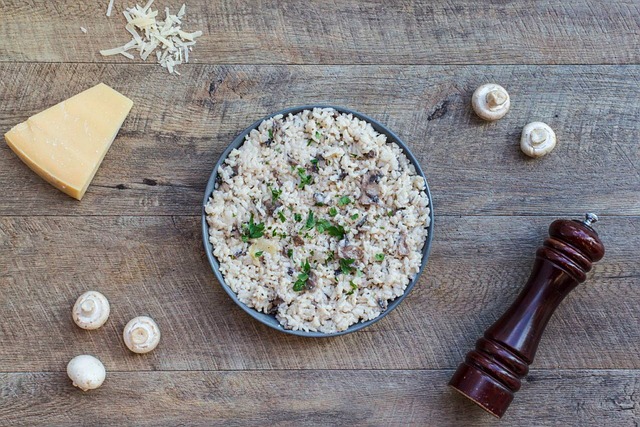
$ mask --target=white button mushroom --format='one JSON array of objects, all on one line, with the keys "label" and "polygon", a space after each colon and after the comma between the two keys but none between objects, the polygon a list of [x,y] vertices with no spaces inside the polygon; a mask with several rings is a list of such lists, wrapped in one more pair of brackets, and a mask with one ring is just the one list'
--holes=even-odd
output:
[{"label": "white button mushroom", "polygon": [[509,110],[510,104],[510,98],[508,92],[500,85],[489,83],[490,84],[485,84],[477,88],[472,97],[472,108],[480,118],[489,121],[495,121],[505,116]]},{"label": "white button mushroom", "polygon": [[129,321],[124,329],[123,338],[126,345],[133,353],[147,353],[153,350],[157,347],[161,336],[159,327],[154,320],[146,316],[139,316]]},{"label": "white button mushroom", "polygon": [[554,131],[546,124],[542,122],[533,122],[528,124],[523,128],[520,145],[523,152],[528,156],[536,158],[541,157],[553,150],[556,145],[556,136]]},{"label": "white button mushroom", "polygon": [[106,297],[102,294],[96,291],[88,291],[81,295],[77,300],[72,309],[72,316],[75,323],[81,328],[89,330],[99,329],[108,319],[110,312],[110,306]]},{"label": "white button mushroom", "polygon": [[104,365],[96,357],[89,355],[79,355],[70,360],[67,366],[67,373],[74,385],[84,391],[86,391],[100,387],[104,381],[106,376],[106,371]]}]

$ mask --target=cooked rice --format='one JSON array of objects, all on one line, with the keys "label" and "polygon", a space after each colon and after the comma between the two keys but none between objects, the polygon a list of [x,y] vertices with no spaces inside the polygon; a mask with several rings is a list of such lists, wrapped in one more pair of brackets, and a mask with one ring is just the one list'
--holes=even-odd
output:
[{"label": "cooked rice", "polygon": [[[388,302],[402,295],[411,280],[419,270],[428,227],[430,211],[425,182],[396,143],[387,143],[386,136],[377,132],[366,121],[327,108],[270,118],[251,131],[240,148],[232,150],[218,172],[218,182],[206,208],[211,243],[226,283],[244,304],[266,313],[273,313],[285,329],[328,332],[345,331],[351,324],[375,318],[387,309]],[[254,225],[264,223],[264,236],[257,238],[248,237],[251,231],[260,234],[258,229],[249,230],[247,225],[253,213]],[[316,223],[310,230],[307,226],[310,210]],[[309,276],[305,281],[304,262],[309,261]],[[345,233],[342,240],[336,225],[344,227]],[[312,182],[306,185],[301,181],[307,177]],[[334,227],[328,232],[326,220]]]}]

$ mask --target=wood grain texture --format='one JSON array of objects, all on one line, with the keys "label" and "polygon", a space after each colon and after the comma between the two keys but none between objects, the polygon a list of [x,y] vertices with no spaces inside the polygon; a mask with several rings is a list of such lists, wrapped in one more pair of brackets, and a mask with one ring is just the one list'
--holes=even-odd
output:
[{"label": "wood grain texture", "polygon": [[[0,149],[0,425],[362,425],[495,426],[494,419],[445,386],[455,368],[485,328],[501,314],[523,286],[550,220],[595,211],[603,217],[596,227],[607,247],[605,258],[560,307],[548,327],[531,372],[503,421],[513,426],[640,426],[640,265],[637,260],[640,241],[640,3],[635,0],[489,0],[310,1],[262,0],[188,1],[185,29],[205,31],[178,79],[152,62],[100,56],[98,50],[128,42],[121,11],[127,2],[116,0],[113,17],[104,17],[108,0],[70,1],[0,0],[0,135],[27,117],[102,81],[130,97],[135,105],[82,202],[74,201],[48,185],[24,166],[3,142]],[[212,167],[232,138],[254,121],[281,108],[318,103],[350,107],[385,123],[409,145],[425,169],[434,198],[436,224],[432,255],[421,281],[398,309],[380,322],[358,333],[330,339],[304,339],[279,333],[254,321],[232,302],[216,282],[204,256],[200,233],[200,203]],[[477,119],[468,108],[472,91],[490,80],[504,85],[511,93],[512,109],[504,119],[490,125]],[[102,290],[112,302],[112,314],[106,325],[97,331],[79,330],[71,320],[70,309],[77,296],[88,289]],[[145,356],[131,354],[122,343],[121,331],[130,318],[144,313],[157,319],[164,335],[157,350]],[[96,354],[105,364],[109,375],[103,387],[85,395],[72,387],[64,371],[68,360],[80,353]],[[539,161],[525,158],[518,149],[521,127],[534,119],[549,123],[558,135],[558,147]],[[159,9],[183,4],[156,0]]]},{"label": "wood grain texture", "polygon": [[[119,217],[0,217],[0,259],[4,265],[0,278],[0,343],[0,370],[7,372],[28,371],[60,371],[74,355],[86,353],[99,355],[109,370],[128,371],[155,370],[314,369],[454,369],[481,334],[513,300],[529,274],[536,248],[545,239],[549,217],[444,217],[437,220],[431,259],[418,285],[397,310],[378,323],[358,333],[329,339],[305,339],[279,333],[253,320],[229,299],[216,282],[202,251],[199,217]],[[640,369],[640,286],[640,267],[635,249],[640,245],[640,217],[604,217],[597,227],[608,250],[604,260],[596,265],[588,281],[573,292],[555,314],[541,345],[533,368],[619,368]],[[97,331],[80,330],[71,321],[70,309],[78,295],[89,288],[102,292],[110,299],[112,314],[106,325]],[[121,332],[128,319],[138,315],[151,315],[159,324],[164,336],[157,350],[143,357],[131,354],[122,343]]]},{"label": "wood grain texture", "polygon": [[[4,144],[0,144],[0,184],[4,190],[0,203],[0,215],[199,215],[205,184],[217,159],[236,134],[262,116],[290,106],[323,103],[352,107],[386,124],[410,146],[425,169],[433,193],[436,215],[577,215],[589,210],[608,215],[640,215],[640,129],[636,118],[640,116],[640,66],[412,66],[188,66],[180,78],[169,76],[161,69],[142,65],[108,64],[0,64],[0,131],[5,132],[31,115],[103,80],[132,99],[135,105],[82,202],[72,200],[37,177]],[[481,82],[494,81],[504,84],[513,96],[510,114],[498,122],[490,125],[477,119],[469,108],[470,95]],[[559,142],[555,150],[542,160],[527,159],[518,148],[522,125],[535,120],[545,121],[555,129]]]},{"label": "wood grain texture", "polygon": [[[599,0],[529,1],[420,0],[416,1],[353,0],[331,1],[315,0],[302,2],[273,0],[192,1],[188,2],[186,28],[192,31],[199,29],[204,31],[191,57],[203,63],[302,64],[500,64],[525,63],[546,64],[611,63],[615,64],[638,63],[640,59],[639,23],[640,9],[635,0],[608,0],[605,5]],[[117,1],[112,18],[105,17],[108,0],[70,1],[5,0],[0,2],[0,12],[4,18],[0,31],[0,61],[85,62],[127,62],[122,56],[102,58],[98,50],[122,45],[131,39],[124,29],[123,7],[134,3]],[[160,11],[168,4],[175,13],[182,2],[156,2]],[[80,32],[80,25],[88,29],[87,35]]]},{"label": "wood grain texture", "polygon": [[[163,372],[131,373],[109,372],[106,381],[100,389],[85,393],[73,388],[64,373],[22,373],[0,374],[0,419],[13,426],[55,425],[62,426],[92,425],[99,426],[126,425],[275,425],[290,426],[353,425],[386,426],[390,425],[437,426],[494,426],[497,421],[445,385],[452,371],[418,371],[270,371],[248,372]],[[640,384],[638,371],[533,371],[502,422],[512,426],[549,426],[568,425],[591,426],[635,426],[640,416]]]}]

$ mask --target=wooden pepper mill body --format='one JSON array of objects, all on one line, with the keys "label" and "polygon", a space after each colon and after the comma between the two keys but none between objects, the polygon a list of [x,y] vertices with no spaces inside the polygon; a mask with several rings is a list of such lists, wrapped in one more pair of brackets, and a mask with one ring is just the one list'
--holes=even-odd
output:
[{"label": "wooden pepper mill body", "polygon": [[537,251],[532,272],[525,286],[515,301],[507,310],[485,333],[476,343],[476,348],[469,353],[448,384],[495,416],[500,417],[504,414],[521,385],[521,379],[526,375],[533,360],[546,325],[557,307],[570,291],[586,279],[586,273],[592,268],[592,263],[600,260],[604,255],[604,246],[591,226],[598,218],[588,213],[586,221],[556,220],[549,227],[549,237]]}]

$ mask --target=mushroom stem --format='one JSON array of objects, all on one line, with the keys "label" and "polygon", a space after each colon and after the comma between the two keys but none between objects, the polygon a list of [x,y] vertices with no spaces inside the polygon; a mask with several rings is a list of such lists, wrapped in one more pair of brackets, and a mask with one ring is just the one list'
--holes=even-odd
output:
[{"label": "mushroom stem", "polygon": [[110,306],[108,301],[104,295],[95,291],[88,291],[81,295],[77,300],[72,309],[72,317],[75,323],[80,327],[84,329],[91,330],[101,327],[107,320],[110,313]]},{"label": "mushroom stem", "polygon": [[147,353],[153,350],[157,347],[161,336],[159,327],[155,321],[149,317],[145,316],[139,316],[129,321],[125,327],[123,333],[123,338],[126,346],[134,353]]},{"label": "mushroom stem", "polygon": [[96,306],[95,302],[92,300],[85,300],[81,305],[81,309],[83,313],[88,314],[92,313],[95,310]]},{"label": "mushroom stem", "polygon": [[554,131],[546,124],[542,122],[533,122],[528,124],[523,128],[520,145],[523,152],[527,155],[534,158],[541,157],[553,150],[556,144],[556,136]]},{"label": "mushroom stem", "polygon": [[507,99],[506,93],[497,89],[495,89],[488,92],[486,96],[486,101],[489,109],[494,110],[498,109],[506,103]]},{"label": "mushroom stem", "polygon": [[145,328],[141,327],[137,327],[131,331],[131,339],[133,343],[138,344],[142,344],[148,339],[149,335],[148,331]]},{"label": "mushroom stem", "polygon": [[508,112],[510,105],[510,98],[508,92],[500,85],[489,83],[491,84],[485,84],[477,88],[473,94],[471,102],[473,110],[481,118],[488,121],[495,121],[505,116]]}]

